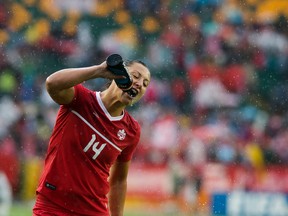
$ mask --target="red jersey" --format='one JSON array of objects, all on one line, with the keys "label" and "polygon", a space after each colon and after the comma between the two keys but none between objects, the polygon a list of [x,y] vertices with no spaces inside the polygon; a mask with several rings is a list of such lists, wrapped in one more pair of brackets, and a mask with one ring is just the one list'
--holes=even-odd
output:
[{"label": "red jersey", "polygon": [[72,214],[79,215],[83,215],[104,216],[109,215],[107,206],[108,202],[107,194],[109,190],[109,185],[108,180],[110,167],[116,160],[125,162],[130,160],[140,137],[140,126],[138,122],[129,115],[125,110],[121,116],[116,117],[112,117],[105,108],[100,97],[100,92],[94,92],[81,85],[75,87],[75,96],[72,102],[68,105],[61,105],[58,114],[55,126],[51,136],[44,168],[37,191],[39,193],[60,208]]}]

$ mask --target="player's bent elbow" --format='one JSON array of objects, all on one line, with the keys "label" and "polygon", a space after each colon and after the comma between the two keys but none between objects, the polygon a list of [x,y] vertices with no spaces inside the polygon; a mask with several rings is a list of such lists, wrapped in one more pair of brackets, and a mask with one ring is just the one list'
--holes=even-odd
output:
[{"label": "player's bent elbow", "polygon": [[55,92],[57,84],[56,83],[54,79],[50,76],[48,78],[47,76],[45,83],[46,89],[49,94]]}]

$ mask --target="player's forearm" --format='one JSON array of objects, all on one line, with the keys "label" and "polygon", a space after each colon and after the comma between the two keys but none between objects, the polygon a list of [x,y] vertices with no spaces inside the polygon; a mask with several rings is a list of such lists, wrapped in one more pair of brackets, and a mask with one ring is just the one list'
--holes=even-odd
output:
[{"label": "player's forearm", "polygon": [[110,215],[113,216],[123,216],[125,199],[126,197],[127,186],[127,182],[125,181],[121,183],[120,182],[113,184],[110,186],[109,199],[109,203]]},{"label": "player's forearm", "polygon": [[78,68],[72,68],[60,70],[54,73],[47,78],[46,83],[47,89],[53,91],[57,91],[70,88],[87,80],[99,77],[103,69],[100,65],[96,65],[94,66]]}]

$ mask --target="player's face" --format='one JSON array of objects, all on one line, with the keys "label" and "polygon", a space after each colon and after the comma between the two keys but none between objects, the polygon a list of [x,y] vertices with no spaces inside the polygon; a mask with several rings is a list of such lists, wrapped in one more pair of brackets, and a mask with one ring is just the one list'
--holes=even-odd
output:
[{"label": "player's face", "polygon": [[150,72],[147,67],[139,63],[134,63],[126,68],[128,69],[128,70],[133,80],[133,88],[137,90],[138,93],[137,94],[135,97],[131,97],[128,93],[123,92],[122,95],[123,103],[125,103],[125,105],[130,105],[140,100],[145,93],[150,82],[151,77]]}]

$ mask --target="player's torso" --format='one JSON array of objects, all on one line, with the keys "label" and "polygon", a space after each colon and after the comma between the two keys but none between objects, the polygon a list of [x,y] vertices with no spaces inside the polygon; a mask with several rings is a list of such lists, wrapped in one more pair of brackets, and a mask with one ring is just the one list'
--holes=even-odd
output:
[{"label": "player's torso", "polygon": [[130,130],[131,124],[127,123],[125,116],[115,118],[107,116],[107,110],[103,110],[103,106],[96,100],[94,95],[90,95],[91,98],[73,106],[69,107],[62,106],[60,110],[53,134],[50,141],[48,153],[46,160],[45,172],[42,178],[42,184],[38,190],[47,196],[52,198],[59,203],[70,203],[68,208],[77,211],[87,211],[90,209],[99,208],[103,210],[107,208],[107,199],[106,195],[109,190],[108,180],[110,167],[125,148],[131,144],[135,138],[134,132]]},{"label": "player's torso", "polygon": [[110,167],[125,148],[132,142],[135,137],[134,131],[130,129],[131,125],[126,120],[125,115],[117,117],[111,117],[99,99],[97,100],[93,94],[91,99],[85,101],[85,103],[79,104],[68,109],[64,107],[61,108],[66,115],[65,120],[60,127],[61,127],[62,133],[57,135],[57,142],[53,141],[53,143],[60,153],[61,152],[66,155],[70,155],[75,158],[76,156],[85,160],[104,172],[108,172]]}]

